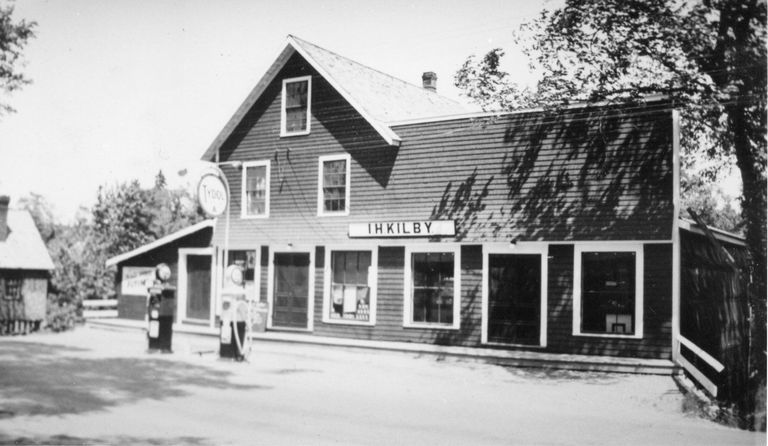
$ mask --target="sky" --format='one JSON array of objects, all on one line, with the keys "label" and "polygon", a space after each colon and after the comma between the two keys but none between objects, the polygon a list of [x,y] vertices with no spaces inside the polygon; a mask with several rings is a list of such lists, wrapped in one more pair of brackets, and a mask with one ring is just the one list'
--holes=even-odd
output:
[{"label": "sky", "polygon": [[95,204],[98,188],[136,179],[148,187],[161,168],[172,186],[192,184],[194,174],[177,175],[182,168],[194,173],[202,154],[285,46],[290,33],[356,61],[420,86],[423,71],[437,72],[439,94],[462,100],[452,81],[455,72],[470,54],[481,55],[498,46],[507,49],[513,78],[525,84],[534,81],[521,54],[515,52],[512,32],[522,21],[535,17],[548,2],[498,0],[440,1],[248,1],[24,0],[15,3],[14,18],[37,21],[36,36],[24,50],[26,66],[22,70],[34,82],[4,99],[18,112],[0,118],[0,194],[10,195],[12,204],[32,192],[43,195],[52,205],[55,217],[64,222],[72,221],[79,207]]}]

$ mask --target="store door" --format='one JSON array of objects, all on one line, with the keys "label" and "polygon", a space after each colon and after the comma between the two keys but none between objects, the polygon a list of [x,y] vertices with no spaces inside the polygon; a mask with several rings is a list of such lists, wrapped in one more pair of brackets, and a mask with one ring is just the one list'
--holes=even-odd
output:
[{"label": "store door", "polygon": [[208,321],[210,317],[211,275],[211,255],[202,255],[186,254],[186,318],[193,319],[204,320]]},{"label": "store door", "polygon": [[274,253],[274,278],[272,328],[308,329],[309,284],[310,274],[310,253]]},{"label": "store door", "polygon": [[540,345],[541,291],[541,254],[490,254],[489,258],[488,291],[488,342],[508,344]]}]

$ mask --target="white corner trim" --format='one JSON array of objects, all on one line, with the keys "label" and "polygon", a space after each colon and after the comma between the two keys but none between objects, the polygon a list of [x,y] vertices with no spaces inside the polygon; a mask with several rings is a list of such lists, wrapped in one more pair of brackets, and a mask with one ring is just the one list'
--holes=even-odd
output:
[{"label": "white corner trim", "polygon": [[[505,244],[484,244],[482,258],[482,301],[481,344],[513,346],[517,344],[511,344],[489,343],[488,338],[489,316],[489,254],[535,254],[540,256],[541,263],[540,270],[541,276],[540,293],[540,326],[539,347],[547,347],[548,296],[548,242],[534,242],[532,243],[519,243],[515,245]],[[523,345],[527,347],[536,347],[531,345]]]},{"label": "white corner trim", "polygon": [[[351,205],[350,200],[351,178],[351,156],[347,153],[342,154],[326,155],[318,157],[317,207],[317,216],[321,217],[338,216],[349,216]],[[324,202],[323,181],[324,177],[323,172],[324,162],[344,160],[346,164],[345,204],[345,211],[324,211]]]},{"label": "white corner trim", "polygon": [[[242,166],[241,185],[241,213],[240,217],[243,219],[259,219],[268,218],[270,213],[270,200],[271,178],[271,164],[270,160],[261,160],[259,161],[254,161],[244,162]],[[265,166],[266,187],[265,198],[265,211],[263,214],[253,215],[247,214],[247,198],[246,194],[247,180],[247,172],[249,167],[258,167],[260,166]]]},{"label": "white corner trim", "polygon": [[[377,295],[378,287],[378,246],[374,244],[358,245],[326,245],[324,251],[325,260],[324,264],[323,297],[323,307],[322,322],[330,324],[347,325],[375,326],[376,322]],[[332,251],[367,251],[371,252],[371,265],[369,269],[368,281],[370,290],[369,303],[369,321],[363,321],[339,319],[334,319],[330,317],[330,287],[332,280],[332,263],[331,255]]]},{"label": "white corner trim", "polygon": [[[461,317],[461,245],[453,243],[420,243],[418,244],[406,244],[405,247],[403,321],[403,326],[407,328],[445,329],[452,330],[460,330]],[[412,311],[413,301],[412,255],[415,253],[430,253],[428,252],[445,253],[452,253],[454,257],[453,321],[452,325],[432,323],[421,323],[413,321]]]},{"label": "white corner trim", "polygon": [[[573,291],[572,324],[572,336],[578,336],[628,339],[643,339],[643,322],[644,316],[643,312],[644,306],[644,245],[640,243],[610,243],[595,242],[574,244]],[[593,333],[583,333],[581,329],[581,277],[582,269],[581,260],[583,252],[635,252],[635,322],[634,333],[630,335]]]}]

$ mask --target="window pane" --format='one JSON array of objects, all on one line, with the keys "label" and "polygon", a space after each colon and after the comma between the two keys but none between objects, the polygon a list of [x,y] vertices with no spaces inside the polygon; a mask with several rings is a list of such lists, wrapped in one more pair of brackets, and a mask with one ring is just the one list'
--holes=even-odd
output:
[{"label": "window pane", "polygon": [[412,272],[413,286],[412,290],[413,302],[412,314],[414,322],[453,324],[454,276],[454,253],[412,253]]},{"label": "window pane", "polygon": [[346,198],[347,178],[346,171],[347,167],[346,160],[337,160],[323,162],[323,207],[325,211],[338,211],[342,212],[346,210]]},{"label": "window pane", "polygon": [[292,132],[307,130],[308,112],[308,93],[309,81],[288,82],[285,87],[285,111],[286,119],[285,126],[287,132]]},{"label": "window pane", "polygon": [[635,318],[635,290],[636,256],[634,252],[583,252],[582,257],[582,333],[610,333],[633,334],[636,323]]},{"label": "window pane", "polygon": [[246,215],[262,215],[266,213],[266,197],[267,189],[266,166],[252,166],[246,168],[246,193],[245,197],[246,201]]},{"label": "window pane", "polygon": [[368,272],[371,265],[371,251],[331,251],[331,257],[332,277],[330,287],[331,299],[330,318],[363,321],[368,321],[370,317],[370,289],[368,285]]}]

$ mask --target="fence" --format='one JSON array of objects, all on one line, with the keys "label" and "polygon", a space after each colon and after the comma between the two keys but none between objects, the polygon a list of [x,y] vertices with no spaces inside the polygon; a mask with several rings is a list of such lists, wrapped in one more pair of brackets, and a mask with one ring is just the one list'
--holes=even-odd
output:
[{"label": "fence", "polygon": [[98,300],[85,300],[82,302],[83,306],[83,318],[88,319],[111,318],[115,318],[118,316],[117,305],[117,299],[100,299]]}]

